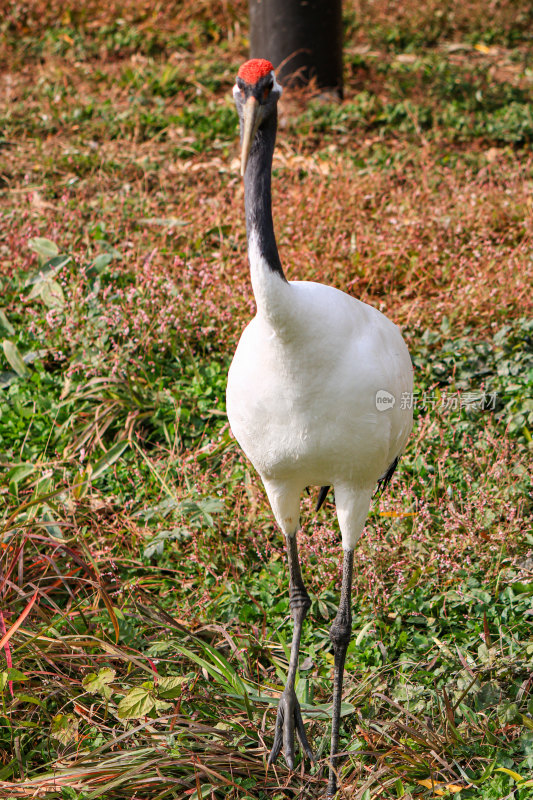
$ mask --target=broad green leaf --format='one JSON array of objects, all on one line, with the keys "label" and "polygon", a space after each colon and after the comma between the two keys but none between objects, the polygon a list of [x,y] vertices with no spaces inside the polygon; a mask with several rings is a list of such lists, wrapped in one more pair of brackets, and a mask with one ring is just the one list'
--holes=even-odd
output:
[{"label": "broad green leaf", "polygon": [[0,374],[0,388],[7,388],[19,378],[16,373],[12,371],[5,371]]},{"label": "broad green leaf", "polygon": [[34,350],[26,352],[23,357],[23,362],[27,365],[32,363],[39,359],[43,358],[45,356],[49,353],[49,349],[41,349],[37,350]]},{"label": "broad green leaf", "polygon": [[409,580],[405,585],[405,591],[409,590],[409,589],[413,588],[418,581],[422,572],[421,568],[416,568],[413,572]]},{"label": "broad green leaf", "polygon": [[[301,704],[301,708],[303,715],[310,718],[325,719],[332,720],[333,707],[331,703],[327,704],[319,704],[313,705]],[[353,704],[342,701],[340,708],[340,716],[343,717],[348,716],[354,713],[355,707]]]},{"label": "broad green leaf", "polygon": [[97,673],[91,672],[82,680],[82,685],[90,694],[102,694],[106,699],[110,699],[112,695],[112,690],[109,684],[115,679],[115,670],[108,668],[101,668]]},{"label": "broad green leaf", "polygon": [[28,296],[28,299],[33,299],[40,295],[40,284],[55,277],[59,271],[71,261],[71,256],[67,255],[59,255],[48,260],[44,263],[40,265],[39,271],[31,277],[25,283],[26,286],[35,285]]},{"label": "broad green leaf", "polygon": [[501,687],[495,682],[488,682],[482,686],[480,690],[475,697],[476,710],[481,710],[487,708],[492,708],[499,703],[501,696]]},{"label": "broad green leaf", "polygon": [[189,517],[190,522],[196,524],[206,524],[211,527],[214,527],[214,522],[211,514],[222,512],[224,509],[224,503],[220,498],[212,497],[207,497],[197,501],[190,499],[186,499],[180,503],[180,510]]},{"label": "broad green leaf", "polygon": [[40,294],[42,300],[48,308],[63,308],[65,304],[65,300],[63,290],[60,284],[53,279],[48,278],[42,282],[42,288]]},{"label": "broad green leaf", "polygon": [[94,480],[104,473],[111,465],[115,463],[129,445],[129,441],[120,441],[111,447],[107,452],[94,466],[90,480]]},{"label": "broad green leaf", "polygon": [[58,714],[52,718],[50,733],[52,738],[58,741],[63,745],[66,746],[72,742],[77,741],[78,735],[78,718],[71,714]]},{"label": "broad green leaf", "polygon": [[16,466],[7,473],[7,479],[15,484],[19,483],[25,478],[34,472],[35,468],[34,464],[22,464]]},{"label": "broad green leaf", "polygon": [[174,498],[166,498],[166,499],[154,505],[136,512],[133,515],[134,518],[138,517],[147,520],[151,519],[154,516],[158,515],[165,517],[179,505],[179,501]]},{"label": "broad green leaf", "polygon": [[7,681],[24,681],[29,680],[29,677],[19,670],[15,668],[9,668],[5,671],[7,674]]},{"label": "broad green leaf", "polygon": [[318,598],[318,609],[321,616],[325,621],[329,620],[330,616],[330,614],[327,606],[321,598]]},{"label": "broad green leaf", "polygon": [[454,659],[454,656],[446,644],[438,639],[437,637],[431,637],[432,639],[437,645],[442,652],[451,659]]},{"label": "broad green leaf", "polygon": [[[42,517],[43,522],[51,524],[46,524],[45,527],[50,536],[52,536],[57,539],[64,539],[60,525],[55,524],[58,520],[48,511],[44,511]],[[43,491],[39,485],[36,490],[36,496],[48,493],[51,489],[51,487],[47,487]],[[46,487],[46,481],[39,481]]]},{"label": "broad green leaf", "polygon": [[355,640],[355,646],[358,647],[365,636],[368,630],[372,628],[376,623],[372,620],[365,624],[359,632]]},{"label": "broad green leaf", "polygon": [[172,703],[160,699],[156,699],[155,702],[155,708],[158,713],[161,713],[166,711],[172,708]]},{"label": "broad green leaf", "polygon": [[28,301],[40,298],[48,308],[52,308],[57,307],[62,308],[65,304],[64,294],[62,288],[59,283],[49,276],[36,281],[27,298]]},{"label": "broad green leaf", "polygon": [[[18,701],[24,703],[28,703],[36,705],[45,709],[46,707],[46,703],[38,698],[28,694],[22,693],[17,692],[16,696]],[[21,724],[19,720],[17,724]]]},{"label": "broad green leaf", "polygon": [[167,541],[181,541],[191,537],[191,532],[187,528],[177,527],[171,530],[160,530],[149,542],[144,549],[143,554],[145,558],[149,558],[156,553],[161,554],[163,553],[166,540]]},{"label": "broad green leaf", "polygon": [[92,468],[90,464],[88,464],[87,469],[77,473],[72,491],[75,498],[80,499],[86,495],[92,475]]},{"label": "broad green leaf", "polygon": [[12,336],[15,334],[15,330],[9,321],[4,311],[0,308],[0,327],[3,328],[8,335]]},{"label": "broad green leaf", "polygon": [[148,688],[145,686],[139,686],[131,689],[121,701],[118,705],[118,717],[121,719],[136,719],[141,718],[149,714],[156,707],[156,701],[153,692],[153,688]]},{"label": "broad green leaf", "polygon": [[158,678],[157,687],[158,696],[165,699],[173,699],[181,696],[183,684],[188,680],[186,676],[172,676],[168,677],[162,677]]},{"label": "broad green leaf", "polygon": [[8,779],[12,774],[19,766],[19,761],[14,757],[7,765],[0,770],[0,780],[4,781]]},{"label": "broad green leaf", "polygon": [[107,242],[101,240],[100,245],[103,252],[113,256],[114,259],[122,260],[123,257],[121,252],[116,248],[111,245]]},{"label": "broad green leaf", "polygon": [[45,280],[41,278],[39,278],[33,282],[33,286],[31,290],[26,299],[28,302],[35,299],[40,298],[43,288]]},{"label": "broad green leaf", "polygon": [[520,594],[525,594],[529,595],[533,594],[533,583],[516,582],[512,584],[512,588],[515,594],[519,595]]},{"label": "broad green leaf", "polygon": [[46,277],[52,277],[72,260],[72,256],[63,254],[49,259],[43,266],[43,271],[46,272]]},{"label": "broad green leaf", "polygon": [[97,255],[90,266],[98,272],[102,272],[114,259],[113,254],[109,253],[102,253]]},{"label": "broad green leaf", "polygon": [[5,356],[9,364],[20,377],[27,377],[30,375],[30,371],[24,361],[18,349],[15,344],[8,340],[4,340],[2,344]]},{"label": "broad green leaf", "polygon": [[56,256],[59,254],[59,250],[56,244],[48,239],[43,237],[36,237],[29,240],[28,243],[29,248],[39,255],[43,259],[47,260]]}]

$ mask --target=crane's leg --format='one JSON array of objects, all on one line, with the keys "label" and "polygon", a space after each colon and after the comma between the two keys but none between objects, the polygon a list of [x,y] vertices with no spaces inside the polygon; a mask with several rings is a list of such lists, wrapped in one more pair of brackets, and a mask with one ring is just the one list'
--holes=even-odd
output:
[{"label": "crane's leg", "polygon": [[303,622],[311,603],[310,599],[302,579],[298,554],[296,534],[285,536],[286,540],[290,580],[290,608],[293,616],[294,624],[287,681],[278,705],[274,742],[268,761],[270,765],[276,760],[283,746],[285,758],[289,768],[294,769],[294,734],[295,730],[302,747],[308,758],[313,760],[313,755],[305,731],[299,704],[295,691],[295,681],[298,664],[300,642]]},{"label": "crane's leg", "polygon": [[337,780],[340,763],[340,757],[338,756],[341,702],[345,660],[348,645],[350,640],[352,624],[351,597],[354,551],[345,549],[343,563],[343,574],[340,603],[336,617],[330,630],[330,638],[334,647],[334,685],[331,741],[329,779],[326,797],[333,797],[337,790]]},{"label": "crane's leg", "polygon": [[338,777],[340,765],[339,746],[340,717],[344,668],[347,650],[350,639],[352,623],[351,598],[353,571],[354,549],[363,531],[374,489],[373,485],[357,489],[345,484],[335,484],[335,500],[343,547],[343,573],[340,602],[337,614],[330,631],[330,636],[334,649],[334,687],[329,778],[326,796],[333,797],[337,790]]}]

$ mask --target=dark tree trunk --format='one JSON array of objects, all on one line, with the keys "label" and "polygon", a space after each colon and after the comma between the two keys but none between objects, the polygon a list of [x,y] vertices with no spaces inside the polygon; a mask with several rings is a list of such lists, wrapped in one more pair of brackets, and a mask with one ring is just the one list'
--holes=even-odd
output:
[{"label": "dark tree trunk", "polygon": [[334,90],[342,97],[342,0],[249,0],[250,14],[250,49],[252,58],[268,58],[273,64],[281,80],[298,85],[306,85],[314,77],[320,88]]}]

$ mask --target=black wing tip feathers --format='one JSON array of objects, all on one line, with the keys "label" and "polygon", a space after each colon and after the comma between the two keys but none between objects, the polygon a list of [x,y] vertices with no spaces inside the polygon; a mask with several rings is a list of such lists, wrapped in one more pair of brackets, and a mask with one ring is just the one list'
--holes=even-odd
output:
[{"label": "black wing tip feathers", "polygon": [[322,486],[320,491],[315,509],[316,514],[320,509],[324,503],[327,497],[330,487],[331,486]]},{"label": "black wing tip feathers", "polygon": [[[377,482],[377,487],[373,496],[380,495],[385,491],[389,484],[400,460],[400,456],[397,456],[383,475]],[[315,508],[315,514],[319,511],[325,502],[329,491],[331,487],[329,485],[321,487]],[[306,490],[309,494],[309,487],[306,487]]]},{"label": "black wing tip feathers", "polygon": [[378,480],[376,489],[373,496],[380,495],[385,491],[391,480],[394,473],[399,462],[400,456],[397,456],[393,461],[387,470],[382,477]]}]

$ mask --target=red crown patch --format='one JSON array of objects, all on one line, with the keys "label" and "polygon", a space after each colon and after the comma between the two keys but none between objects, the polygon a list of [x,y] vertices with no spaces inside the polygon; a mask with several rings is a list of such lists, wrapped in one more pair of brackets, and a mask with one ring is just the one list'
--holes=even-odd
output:
[{"label": "red crown patch", "polygon": [[254,85],[261,78],[265,76],[273,70],[273,66],[270,61],[263,59],[251,59],[241,66],[238,72],[238,77],[242,79],[249,85]]}]

